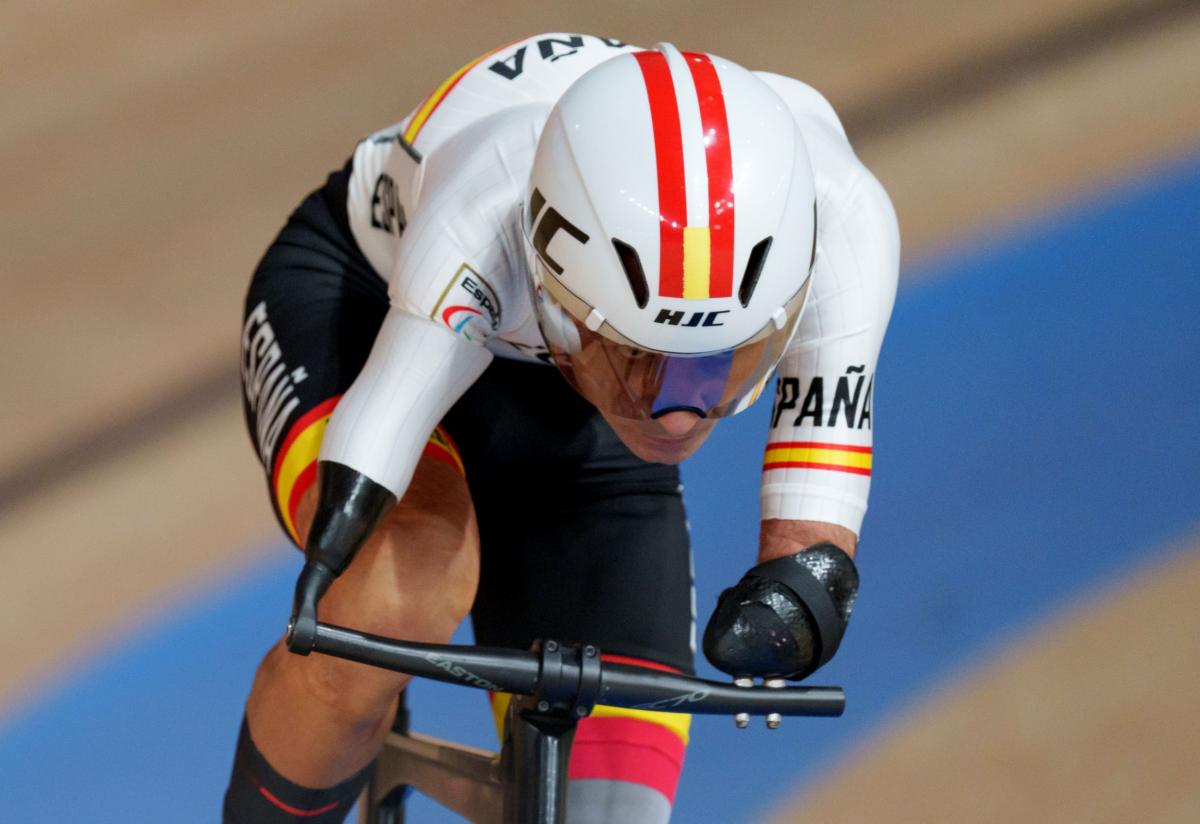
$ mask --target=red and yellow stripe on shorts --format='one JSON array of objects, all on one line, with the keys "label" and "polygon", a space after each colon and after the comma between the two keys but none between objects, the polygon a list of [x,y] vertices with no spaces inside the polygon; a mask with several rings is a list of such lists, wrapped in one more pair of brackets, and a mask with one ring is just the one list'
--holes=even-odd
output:
[{"label": "red and yellow stripe on shorts", "polygon": [[[291,428],[277,453],[271,479],[271,487],[275,504],[288,534],[296,544],[300,545],[295,519],[298,505],[304,494],[316,479],[317,461],[326,426],[342,395],[337,395],[328,399],[301,416]],[[422,454],[449,465],[465,476],[465,470],[459,451],[448,433],[440,424],[431,435]]]},{"label": "red and yellow stripe on shorts", "polygon": [[[691,718],[690,714],[641,710],[597,705],[591,715],[581,721],[578,726],[568,768],[568,779],[593,779],[628,782],[645,786],[660,792],[673,804],[688,742]],[[506,693],[490,693],[491,705],[498,734],[503,740],[503,728],[511,696]],[[676,672],[675,668],[647,660],[604,654],[603,661]]]}]

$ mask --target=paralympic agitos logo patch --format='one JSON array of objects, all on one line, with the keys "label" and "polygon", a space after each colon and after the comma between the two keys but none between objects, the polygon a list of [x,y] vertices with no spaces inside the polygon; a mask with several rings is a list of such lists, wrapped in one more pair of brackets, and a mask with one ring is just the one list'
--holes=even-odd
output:
[{"label": "paralympic agitos logo patch", "polygon": [[499,328],[501,307],[497,294],[482,276],[467,264],[463,262],[443,291],[430,315],[431,319],[441,323],[470,340],[482,340]]}]

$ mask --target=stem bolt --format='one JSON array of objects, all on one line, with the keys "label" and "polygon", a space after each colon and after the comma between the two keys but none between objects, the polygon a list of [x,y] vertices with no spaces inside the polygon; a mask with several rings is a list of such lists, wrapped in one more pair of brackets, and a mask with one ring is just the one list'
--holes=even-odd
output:
[{"label": "stem bolt", "polygon": [[[748,728],[750,721],[750,717],[748,713],[743,712],[735,714],[735,724],[738,729],[743,729]],[[747,676],[735,677],[733,682],[736,687],[749,688],[753,686],[753,679]]]},{"label": "stem bolt", "polygon": [[[766,724],[768,728],[773,730],[779,728],[781,724],[781,715],[778,713],[769,713],[766,717]],[[778,678],[769,678],[764,680],[764,686],[768,688],[777,689],[785,687],[786,683],[784,679]]]}]

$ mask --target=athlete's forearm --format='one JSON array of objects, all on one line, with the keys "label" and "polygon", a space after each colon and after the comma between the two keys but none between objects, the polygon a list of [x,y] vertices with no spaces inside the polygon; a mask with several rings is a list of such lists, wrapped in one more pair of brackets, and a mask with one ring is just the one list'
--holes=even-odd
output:
[{"label": "athlete's forearm", "polygon": [[856,551],[857,537],[853,531],[841,525],[826,522],[803,520],[768,519],[761,521],[760,543],[758,557],[760,563],[780,557],[790,555],[816,544],[828,542],[840,548],[853,558]]}]

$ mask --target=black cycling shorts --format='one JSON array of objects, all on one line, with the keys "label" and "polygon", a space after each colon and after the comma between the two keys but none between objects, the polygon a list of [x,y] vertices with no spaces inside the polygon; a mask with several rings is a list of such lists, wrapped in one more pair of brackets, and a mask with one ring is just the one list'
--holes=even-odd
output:
[{"label": "black cycling shorts", "polygon": [[[552,367],[497,358],[447,414],[426,453],[454,460],[465,473],[475,506],[481,539],[481,582],[472,614],[477,643],[526,649],[535,638],[593,643],[605,652],[658,661],[687,672],[693,671],[693,624],[691,556],[677,467],[646,463],[632,454],[593,408]],[[325,421],[364,363],[389,305],[386,286],[353,241],[345,212],[348,168],[334,174],[294,212],[258,266],[246,297],[242,367],[246,422],[267,473],[275,513],[294,541],[293,506],[315,475],[315,462]]]}]

